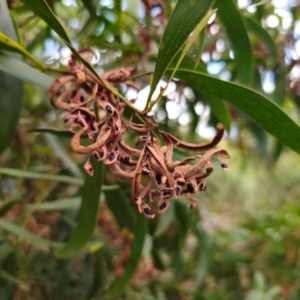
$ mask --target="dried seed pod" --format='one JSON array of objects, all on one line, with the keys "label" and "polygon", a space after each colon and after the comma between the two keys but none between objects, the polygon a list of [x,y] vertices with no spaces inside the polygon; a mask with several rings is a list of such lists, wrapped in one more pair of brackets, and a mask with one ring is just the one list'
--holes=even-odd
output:
[{"label": "dried seed pod", "polygon": [[[225,159],[229,158],[229,154],[224,150],[213,148],[219,143],[223,136],[224,128],[223,124],[217,124],[215,137],[210,141],[198,144],[188,143],[180,140],[169,133],[159,130],[156,122],[153,117],[142,115],[146,124],[138,124],[131,122],[136,114],[133,112],[128,122],[123,115],[125,104],[120,104],[114,94],[110,92],[109,83],[117,84],[121,83],[139,90],[135,83],[128,81],[135,69],[121,69],[108,72],[102,76],[102,81],[93,74],[80,62],[72,56],[67,66],[72,74],[63,76],[55,80],[49,90],[49,98],[54,107],[68,111],[62,120],[65,124],[70,123],[69,130],[75,133],[70,143],[72,150],[79,154],[93,155],[96,161],[102,161],[109,166],[112,174],[118,179],[131,179],[131,195],[139,211],[149,218],[154,218],[155,215],[146,203],[155,202],[158,207],[158,213],[164,213],[171,203],[168,199],[183,196],[192,201],[190,208],[194,208],[198,200],[192,194],[205,191],[206,185],[204,178],[209,177],[214,169],[210,159],[215,156]],[[124,142],[123,135],[127,129],[139,135],[136,145],[143,144],[142,150],[132,147]],[[173,151],[175,147],[191,151],[203,153],[173,161]],[[91,50],[84,50],[80,52],[89,62],[94,54]],[[83,167],[89,175],[93,176],[93,169],[88,159]],[[86,138],[87,136],[90,142],[86,147],[81,144],[81,138]],[[221,167],[225,170],[229,170],[228,164],[220,160]],[[163,144],[154,136],[156,131],[162,136]],[[192,164],[193,159],[197,162]],[[99,110],[100,105],[103,109]]]}]

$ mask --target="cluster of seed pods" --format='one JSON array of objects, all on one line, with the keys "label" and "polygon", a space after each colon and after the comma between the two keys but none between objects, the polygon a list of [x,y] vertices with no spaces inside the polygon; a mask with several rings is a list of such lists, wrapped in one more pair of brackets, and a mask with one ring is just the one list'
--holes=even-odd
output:
[{"label": "cluster of seed pods", "polygon": [[[68,66],[70,72],[54,81],[49,90],[49,97],[54,107],[67,111],[62,123],[68,124],[70,131],[74,133],[71,142],[71,147],[74,152],[89,156],[84,167],[89,176],[93,176],[93,170],[90,161],[90,155],[98,161],[103,161],[109,168],[112,174],[118,179],[131,179],[131,196],[139,211],[149,218],[154,218],[156,213],[163,213],[170,205],[169,199],[183,196],[192,201],[190,208],[195,207],[197,199],[193,196],[198,192],[204,192],[206,188],[206,179],[214,170],[210,161],[212,156],[217,156],[223,169],[228,170],[228,166],[222,159],[229,159],[229,155],[225,150],[214,148],[223,138],[224,128],[222,124],[217,124],[215,137],[211,141],[198,144],[188,143],[180,140],[169,133],[160,130],[154,119],[148,116],[142,116],[146,124],[137,124],[125,119],[123,115],[124,105],[119,103],[111,92],[106,88],[107,84],[114,85],[123,83],[129,86],[135,86],[129,79],[134,69],[122,69],[105,73],[102,77],[102,82],[95,76],[82,64],[71,57]],[[198,154],[179,161],[173,161],[173,150],[175,146]],[[138,136],[135,146],[127,144],[123,138],[124,133],[129,130],[135,132]],[[83,147],[82,142],[84,138],[89,140],[89,145]]]}]

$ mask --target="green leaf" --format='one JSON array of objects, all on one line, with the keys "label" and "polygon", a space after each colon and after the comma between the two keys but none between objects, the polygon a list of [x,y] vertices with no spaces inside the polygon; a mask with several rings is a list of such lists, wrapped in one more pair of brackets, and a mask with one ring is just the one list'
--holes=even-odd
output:
[{"label": "green leaf", "polygon": [[67,137],[72,138],[74,134],[74,133],[71,132],[67,130],[59,130],[55,128],[36,128],[34,129],[26,131],[29,132],[44,133],[48,133],[53,134],[57,136]]},{"label": "green leaf", "polygon": [[261,1],[260,1],[249,6],[250,7],[258,6],[263,5],[269,2],[271,2],[271,0],[263,0]]},{"label": "green leaf", "polygon": [[91,0],[83,0],[81,1],[85,7],[88,11],[90,15],[90,18],[96,18],[97,16],[97,8],[95,4],[95,1]]},{"label": "green leaf", "polygon": [[[16,28],[15,28],[13,20],[12,20],[10,12],[7,6],[7,3],[9,3],[5,0],[0,0],[0,31],[12,39],[17,42],[18,40],[18,36],[16,32]],[[20,55],[14,55],[18,57]]]},{"label": "green leaf", "polygon": [[81,200],[79,197],[72,197],[74,198],[69,198],[54,200],[50,202],[39,203],[33,204],[27,204],[26,206],[26,210],[33,211],[39,210],[40,211],[47,211],[60,210],[73,208],[77,208],[80,206]]},{"label": "green leaf", "polygon": [[[195,40],[202,30],[204,28],[211,17],[217,10],[218,9],[215,9],[208,13],[199,23],[196,27],[194,31],[193,31],[188,39],[186,44],[183,49],[178,60],[177,61],[172,74],[169,79],[168,83],[167,83],[166,87],[163,88],[161,92],[166,90],[168,85],[174,76],[175,73],[181,63],[186,55],[188,51],[194,42]],[[149,108],[148,110],[150,111],[153,106],[153,103]]]},{"label": "green leaf", "polygon": [[268,50],[269,52],[267,60],[266,58],[267,66],[270,67],[270,68],[274,66],[277,60],[277,49],[273,39],[267,31],[263,28],[258,23],[251,19],[246,17],[243,17],[245,22],[246,28],[247,26],[248,31],[252,32],[256,37],[258,41],[264,43]]},{"label": "green leaf", "polygon": [[13,57],[3,54],[0,53],[0,70],[1,70],[21,80],[43,88],[48,89],[53,81],[55,79],[45,74],[40,71],[33,68],[19,60]]},{"label": "green leaf", "polygon": [[160,44],[153,75],[148,98],[148,102],[149,102],[158,83],[168,67],[187,39],[202,19],[208,12],[214,1],[210,0],[179,0],[169,20]]},{"label": "green leaf", "polygon": [[30,289],[30,288],[29,284],[24,282],[12,275],[6,271],[2,269],[0,269],[0,277],[14,284],[18,285],[19,288],[23,291],[29,291]]},{"label": "green leaf", "polygon": [[201,61],[201,55],[203,51],[205,44],[206,34],[206,30],[202,30],[199,35],[199,38],[197,52],[195,60],[195,65],[194,69],[196,70],[199,65]]},{"label": "green leaf", "polygon": [[170,225],[174,219],[174,205],[170,205],[170,206],[166,212],[162,215],[160,217],[157,226],[155,230],[154,236],[157,237],[161,236],[167,229]]},{"label": "green leaf", "polygon": [[250,83],[252,71],[252,53],[251,46],[245,26],[244,22],[239,10],[233,0],[228,0],[224,1],[217,1],[218,15],[221,21],[225,27],[228,38],[231,44],[234,51],[235,61],[236,63],[237,77],[240,83],[246,85]]},{"label": "green leaf", "polygon": [[21,0],[21,2],[29,7],[33,12],[44,20],[49,26],[51,28],[62,38],[71,45],[71,42],[68,36],[63,27],[54,14],[49,6],[46,1],[42,0]]},{"label": "green leaf", "polygon": [[260,158],[265,159],[268,154],[267,147],[267,134],[254,122],[244,115],[246,127],[250,130],[256,139],[257,140],[256,145],[256,149],[259,154]]},{"label": "green leaf", "polygon": [[[83,185],[83,180],[79,178],[74,178],[69,176],[63,175],[59,175],[47,174],[29,171],[25,171],[17,169],[7,168],[0,168],[0,174],[8,175],[11,176],[15,177],[28,178],[42,180],[49,180],[63,182],[81,186]],[[102,190],[105,191],[110,191],[114,190],[119,189],[119,185],[110,185],[106,186],[102,186]]]},{"label": "green leaf", "polygon": [[107,205],[114,215],[115,218],[120,228],[122,228],[126,227],[131,230],[133,231],[134,229],[135,219],[135,215],[131,206],[129,202],[130,201],[126,196],[124,192],[119,187],[117,190],[111,191],[105,191],[105,193],[106,201]]},{"label": "green leaf", "polygon": [[[21,81],[15,78],[8,74],[4,73],[0,71],[0,110],[1,114],[0,121],[0,154],[8,147],[13,139],[17,126],[21,111],[23,94],[23,85]],[[1,0],[0,5],[1,5],[0,12],[0,32],[4,33],[12,40],[17,40],[17,35],[11,18],[7,6],[7,1]]]},{"label": "green leaf", "polygon": [[56,255],[59,257],[64,258],[73,256],[79,253],[88,242],[92,236],[94,232],[98,214],[99,204],[99,199],[101,192],[101,188],[103,177],[103,163],[98,163],[92,156],[90,160],[94,171],[94,176],[85,175],[85,181],[83,191],[81,208],[80,208],[78,224],[77,227],[73,233],[72,237],[68,240],[64,246],[56,251]]},{"label": "green leaf", "polygon": [[5,241],[1,243],[0,244],[0,264],[2,264],[2,263],[11,253],[15,251],[15,247],[10,242],[6,241]]},{"label": "green leaf", "polygon": [[277,162],[279,158],[282,153],[283,147],[283,145],[277,142],[273,145],[272,153],[270,159],[270,160],[273,166]]},{"label": "green leaf", "polygon": [[283,106],[286,94],[287,86],[287,67],[285,63],[285,57],[282,57],[280,61],[278,61],[278,64],[276,69],[275,70],[275,86],[276,86],[275,90],[272,95],[273,100],[280,106]]},{"label": "green leaf", "polygon": [[0,33],[0,50],[16,52],[28,58],[29,59],[42,69],[44,69],[47,67],[46,66],[34,58],[27,50],[17,43],[1,32]]},{"label": "green leaf", "polygon": [[220,97],[216,95],[208,93],[202,90],[198,90],[198,91],[202,96],[206,103],[210,106],[212,114],[215,116],[218,121],[218,122],[222,123],[227,131],[228,133],[230,130],[230,120],[225,106],[224,103]]},{"label": "green leaf", "polygon": [[126,264],[126,267],[123,275],[114,282],[107,293],[105,294],[105,298],[111,298],[116,299],[116,296],[120,294],[120,293],[126,285],[131,279],[136,269],[142,253],[145,238],[147,231],[147,220],[143,214],[138,214],[137,219],[135,226],[136,230],[134,234],[135,239],[132,245],[130,257]]},{"label": "green leaf", "polygon": [[69,183],[82,186],[83,184],[83,180],[78,178],[74,178],[69,176],[61,175],[56,175],[39,173],[37,172],[25,171],[17,169],[5,168],[0,168],[0,174],[3,174],[16,177],[36,179],[43,180],[49,180],[63,182]]},{"label": "green leaf", "polygon": [[300,143],[297,142],[300,135],[300,127],[291,119],[277,106],[268,99],[260,94],[248,88],[233,83],[227,82],[221,80],[198,72],[187,70],[177,70],[176,77],[189,83],[190,85],[218,96],[235,105],[243,111],[264,130],[273,136],[282,144],[288,147],[298,153],[300,153]]},{"label": "green leaf", "polygon": [[197,285],[200,287],[207,273],[208,266],[211,259],[212,253],[212,246],[209,237],[205,231],[199,228],[193,224],[193,232],[198,239],[198,245],[196,253],[198,254],[196,258],[196,262],[195,275],[194,275],[197,282]]},{"label": "green leaf", "polygon": [[63,166],[68,169],[68,171],[76,177],[79,178],[84,178],[83,173],[81,168],[77,165],[66,151],[65,146],[63,146],[61,142],[56,136],[46,133],[45,132],[44,137],[45,139],[50,148],[52,149],[55,154],[61,161]]},{"label": "green leaf", "polygon": [[30,232],[24,229],[19,226],[9,222],[3,219],[0,219],[0,228],[5,230],[27,241],[38,248],[45,251],[50,251],[52,247],[53,248],[59,246],[61,243],[54,242],[43,239],[36,236]]},{"label": "green leaf", "polygon": [[23,94],[23,86],[21,81],[6,73],[0,72],[0,96],[1,94],[0,103],[0,110],[1,114],[0,121],[0,153],[4,151],[9,146],[12,141],[15,134],[21,111]]}]

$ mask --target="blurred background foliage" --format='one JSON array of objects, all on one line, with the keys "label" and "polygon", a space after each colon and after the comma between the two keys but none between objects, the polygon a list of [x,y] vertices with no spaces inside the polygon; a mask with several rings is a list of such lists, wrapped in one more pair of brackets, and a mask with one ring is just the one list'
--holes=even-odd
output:
[{"label": "blurred background foliage", "polygon": [[[0,299],[206,299],[245,299],[249,300],[300,299],[300,220],[299,155],[284,147],[264,131],[241,110],[228,103],[223,103],[220,97],[192,87],[185,82],[175,79],[152,112],[162,129],[188,141],[199,141],[212,136],[216,122],[224,123],[228,133],[220,145],[231,154],[229,173],[217,168],[208,181],[207,191],[199,196],[199,204],[195,210],[189,210],[185,199],[172,200],[169,210],[158,218],[149,221],[138,214],[130,199],[130,185],[127,181],[118,182],[105,170],[96,228],[90,240],[81,252],[69,258],[59,258],[55,249],[68,240],[77,224],[83,184],[83,158],[70,152],[70,136],[64,132],[40,133],[28,131],[40,127],[64,130],[61,123],[62,113],[51,106],[47,97],[47,88],[60,69],[64,70],[71,53],[56,33],[26,5],[19,1],[1,0],[0,31],[16,41],[44,66],[44,73],[26,69],[7,58],[20,59],[20,55],[13,54],[0,43],[0,69],[1,119],[11,119],[0,128],[5,133],[1,141],[0,236]],[[188,52],[187,59],[203,72],[226,81],[239,82],[262,94],[276,104],[299,125],[300,118],[300,20],[300,3],[296,0],[273,0],[259,6],[248,0],[214,2],[219,11],[210,20]],[[126,66],[135,66],[139,73],[153,71],[161,38],[176,1],[118,0],[52,0],[47,2],[77,49],[91,47],[96,54],[93,66],[98,73]],[[145,76],[135,79],[143,88],[139,93],[133,90],[122,90],[128,99],[136,99],[136,105],[141,108],[149,92],[149,77]],[[247,61],[246,41],[250,41],[251,61]],[[26,65],[38,66],[24,58]],[[243,36],[240,21],[246,29]],[[276,131],[277,121],[274,115],[274,127]],[[179,158],[185,153],[177,152]]]}]

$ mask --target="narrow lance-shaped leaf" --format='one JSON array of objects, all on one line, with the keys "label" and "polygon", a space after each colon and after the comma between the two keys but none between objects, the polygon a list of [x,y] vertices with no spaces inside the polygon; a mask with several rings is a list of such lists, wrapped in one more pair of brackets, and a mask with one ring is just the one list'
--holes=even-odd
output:
[{"label": "narrow lance-shaped leaf", "polygon": [[98,214],[99,203],[99,199],[101,192],[101,188],[103,176],[103,163],[98,162],[91,156],[91,162],[94,172],[94,176],[85,175],[85,181],[83,191],[81,208],[80,209],[77,228],[75,230],[69,241],[67,241],[65,245],[59,249],[58,249],[56,253],[58,257],[70,257],[75,255],[83,249],[90,239],[94,232]]},{"label": "narrow lance-shaped leaf", "polygon": [[46,240],[42,238],[38,237],[25,229],[19,226],[9,222],[1,218],[0,223],[0,229],[3,229],[27,241],[35,246],[40,249],[41,249],[45,251],[50,251],[52,247],[56,247],[62,243],[53,242]]},{"label": "narrow lance-shaped leaf", "polygon": [[199,37],[197,52],[195,60],[195,65],[194,69],[196,70],[197,68],[200,63],[201,59],[201,55],[203,51],[205,45],[206,35],[206,31],[205,29],[200,32]]},{"label": "narrow lance-shaped leaf", "polygon": [[0,277],[4,279],[13,284],[19,285],[17,286],[24,291],[28,291],[30,289],[29,284],[12,275],[8,272],[3,269],[0,269]]},{"label": "narrow lance-shaped leaf", "polygon": [[54,79],[50,76],[45,74],[38,70],[33,68],[25,63],[13,57],[3,54],[0,51],[0,70],[1,70],[21,80],[43,88],[48,89]]},{"label": "narrow lance-shaped leaf", "polygon": [[[63,182],[81,186],[84,184],[83,180],[80,178],[73,177],[64,175],[51,174],[29,171],[22,170],[10,168],[0,168],[0,174],[8,175],[10,176],[24,178],[28,178],[42,180],[47,180]],[[108,185],[106,186],[102,186],[102,190],[112,191],[113,190],[119,189],[119,185]]]},{"label": "narrow lance-shaped leaf", "polygon": [[151,105],[147,107],[146,111],[143,112],[147,113],[150,112],[153,107],[159,100],[161,96],[167,88],[182,61],[186,55],[188,51],[201,31],[205,26],[209,20],[212,15],[217,11],[213,10],[206,15],[197,26],[193,32],[188,39],[188,40],[181,53],[180,54],[179,58],[176,63],[175,67],[165,87],[161,87],[160,95],[158,97],[155,101],[151,102]]},{"label": "narrow lance-shaped leaf", "polygon": [[177,4],[169,20],[160,44],[155,67],[152,79],[149,96],[148,95],[147,107],[149,106],[150,100],[157,85],[164,73],[175,56],[186,41],[189,36],[199,23],[203,17],[207,14],[214,2],[213,0],[178,0]]},{"label": "narrow lance-shaped leaf", "polygon": [[291,119],[276,105],[265,97],[245,87],[232,83],[223,81],[219,79],[189,70],[177,70],[176,77],[189,83],[190,85],[221,97],[239,108],[243,111],[264,130],[273,136],[281,143],[298,153],[300,153],[300,143],[294,142],[300,139],[300,127]]},{"label": "narrow lance-shaped leaf", "polygon": [[97,8],[95,4],[95,1],[91,0],[83,0],[81,1],[85,7],[88,11],[90,15],[91,18],[93,18],[97,17]]},{"label": "narrow lance-shaped leaf", "polygon": [[68,138],[72,138],[74,134],[74,133],[71,132],[67,130],[59,130],[55,128],[34,128],[36,129],[29,130],[26,132],[41,133],[47,133],[52,134],[56,136],[59,136]]},{"label": "narrow lance-shaped leaf", "polygon": [[18,53],[28,58],[32,61],[38,66],[42,69],[43,69],[47,68],[40,62],[31,55],[27,50],[17,43],[15,42],[11,39],[1,32],[0,33],[0,50],[17,52]]},{"label": "narrow lance-shaped leaf", "polygon": [[200,33],[214,13],[218,10],[216,9],[214,10],[213,10],[206,15],[196,27],[195,29],[189,38],[181,54],[180,55],[179,59],[176,63],[176,65],[172,75],[171,77],[172,79],[176,71],[181,63],[183,59],[186,55],[188,51],[194,42],[196,38]]},{"label": "narrow lance-shaped leaf", "polygon": [[45,174],[37,172],[27,171],[17,169],[7,168],[0,168],[0,174],[3,174],[15,177],[27,178],[43,180],[49,180],[63,182],[70,183],[76,185],[83,185],[83,180],[79,178],[74,178],[69,176],[52,174]]},{"label": "narrow lance-shaped leaf", "polygon": [[279,105],[282,106],[284,103],[285,98],[286,94],[287,84],[287,68],[285,62],[285,57],[282,55],[281,59],[279,60],[275,70],[275,90],[272,96],[273,100]]},{"label": "narrow lance-shaped leaf", "polygon": [[226,32],[231,44],[234,51],[235,61],[236,63],[237,77],[240,83],[244,85],[248,85],[250,83],[252,71],[252,53],[251,46],[245,26],[244,22],[239,10],[233,0],[228,0],[224,1],[217,1],[218,15],[225,28]]},{"label": "narrow lance-shaped leaf", "polygon": [[[23,86],[22,82],[18,79],[6,73],[0,72],[0,110],[1,114],[0,121],[0,153],[4,151],[10,144],[15,134],[19,118],[21,112],[23,93]],[[0,30],[8,35],[9,33],[9,38],[16,41],[17,40],[17,36],[8,10],[6,1],[0,0]]]},{"label": "narrow lance-shaped leaf", "polygon": [[0,122],[0,153],[6,149],[10,144],[15,134],[19,118],[21,111],[23,92],[23,87],[21,81],[6,73],[0,72],[0,93],[1,97],[0,102],[0,109],[1,113]]},{"label": "narrow lance-shaped leaf", "polygon": [[131,230],[133,230],[134,229],[135,219],[134,211],[130,205],[129,201],[122,189],[120,187],[116,190],[109,191],[105,191],[106,202],[108,207],[112,212],[120,228],[122,228],[122,229],[126,227]]},{"label": "narrow lance-shaped leaf", "polygon": [[31,211],[46,211],[61,210],[73,208],[79,208],[81,201],[80,197],[75,197],[71,198],[68,198],[55,200],[48,202],[29,204],[26,205],[26,210]]},{"label": "narrow lance-shaped leaf", "polygon": [[271,2],[271,0],[263,0],[261,1],[260,1],[251,5],[248,7],[252,6],[251,7],[264,5],[265,4],[269,2]]},{"label": "narrow lance-shaped leaf", "polygon": [[159,95],[157,99],[150,104],[144,112],[146,113],[150,112],[153,107],[159,100],[161,96],[167,88],[175,73],[190,48],[201,31],[203,29],[210,18],[216,11],[217,10],[213,10],[206,15],[196,27],[192,34],[190,36],[180,55],[178,60],[177,61],[174,69],[165,87],[161,87],[161,90]]}]

